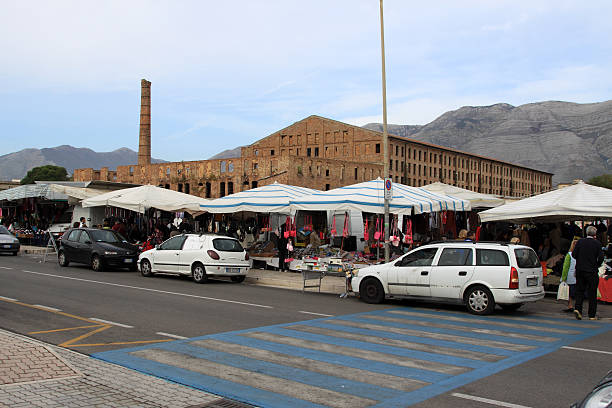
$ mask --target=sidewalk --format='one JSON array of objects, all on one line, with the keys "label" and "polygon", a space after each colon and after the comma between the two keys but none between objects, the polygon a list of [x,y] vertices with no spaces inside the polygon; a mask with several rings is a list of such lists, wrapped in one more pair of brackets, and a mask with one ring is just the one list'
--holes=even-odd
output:
[{"label": "sidewalk", "polygon": [[220,397],[144,374],[116,365],[104,362],[76,352],[44,343],[0,329],[0,407],[15,408],[30,407],[186,407],[220,401]]},{"label": "sidewalk", "polygon": [[[296,290],[303,291],[303,280],[301,272],[283,272],[271,270],[255,269],[251,269],[248,273],[245,282],[251,284]],[[338,276],[329,276],[327,275],[322,278],[320,292],[339,295],[345,292],[345,278]],[[318,284],[318,279],[316,280],[307,280],[307,286]],[[306,288],[305,292],[318,292],[318,288]]]}]

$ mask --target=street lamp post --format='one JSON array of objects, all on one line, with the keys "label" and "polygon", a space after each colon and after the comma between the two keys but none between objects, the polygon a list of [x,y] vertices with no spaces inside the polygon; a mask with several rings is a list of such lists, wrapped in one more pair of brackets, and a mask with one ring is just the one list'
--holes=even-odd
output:
[{"label": "street lamp post", "polygon": [[[387,119],[386,96],[386,81],[385,62],[384,39],[383,5],[383,0],[380,0],[380,15],[381,37],[382,72],[382,87],[383,109],[383,178],[386,179],[389,175],[389,161],[388,138]],[[389,202],[385,194],[384,205],[384,249],[385,263],[389,262],[390,255],[389,240]]]}]

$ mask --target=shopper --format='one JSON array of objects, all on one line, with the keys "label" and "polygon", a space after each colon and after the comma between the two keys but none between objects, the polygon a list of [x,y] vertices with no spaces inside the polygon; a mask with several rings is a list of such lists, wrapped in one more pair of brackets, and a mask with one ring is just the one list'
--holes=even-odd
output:
[{"label": "shopper", "polygon": [[573,300],[575,299],[576,283],[576,261],[572,254],[578,241],[577,239],[572,241],[569,251],[566,255],[564,261],[561,279],[562,282],[566,282],[569,286],[569,295],[567,309],[563,310],[566,312],[573,312],[574,309],[573,304]]},{"label": "shopper", "polygon": [[588,315],[590,320],[596,320],[597,298],[597,289],[599,281],[598,270],[604,259],[604,256],[601,243],[595,237],[597,233],[597,228],[591,225],[586,230],[587,237],[581,239],[577,242],[571,256],[576,259],[576,295],[574,312],[576,319],[582,320],[582,305],[586,291],[587,297],[589,302]]},{"label": "shopper", "polygon": [[285,264],[285,259],[287,258],[288,252],[287,246],[288,244],[288,239],[284,235],[287,228],[286,224],[282,224],[279,230],[279,237],[277,243],[278,254],[279,260],[279,265],[278,267],[279,271],[283,271],[286,269],[288,269]]}]

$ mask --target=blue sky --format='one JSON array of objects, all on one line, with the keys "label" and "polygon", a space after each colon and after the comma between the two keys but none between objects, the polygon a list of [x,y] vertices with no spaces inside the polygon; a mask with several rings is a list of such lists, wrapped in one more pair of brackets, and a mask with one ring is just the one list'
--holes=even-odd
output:
[{"label": "blue sky", "polygon": [[[152,81],[152,156],[172,161],[205,159],[223,150],[251,143],[313,113],[358,125],[382,120],[379,20],[378,0],[144,1],[55,1],[3,2],[0,23],[0,126],[2,137],[0,155],[31,147],[41,148],[67,144],[107,152],[124,146],[137,151],[141,77]],[[486,105],[503,102],[515,105],[546,100],[560,100],[584,103],[612,100],[612,1],[484,1],[432,1],[384,0],[389,124],[425,124],[447,111],[467,105]]]}]

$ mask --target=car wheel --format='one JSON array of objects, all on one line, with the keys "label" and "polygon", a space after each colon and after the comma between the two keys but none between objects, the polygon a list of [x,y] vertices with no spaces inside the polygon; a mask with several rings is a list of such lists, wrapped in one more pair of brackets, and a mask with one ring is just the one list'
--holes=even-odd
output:
[{"label": "car wheel", "polygon": [[468,311],[473,314],[480,315],[486,315],[492,313],[495,307],[495,302],[492,294],[486,287],[482,286],[474,286],[468,290],[465,296],[465,301]]},{"label": "car wheel", "polygon": [[525,304],[523,303],[517,303],[515,304],[504,304],[500,305],[503,310],[508,311],[515,311],[522,307]]},{"label": "car wheel", "polygon": [[95,255],[92,257],[91,266],[94,271],[100,272],[103,271],[104,267],[103,266],[103,262],[99,255]]},{"label": "car wheel", "polygon": [[246,277],[245,275],[240,275],[242,276],[232,276],[231,279],[233,282],[240,283],[244,281]]},{"label": "car wheel", "polygon": [[69,261],[67,257],[66,256],[64,251],[60,251],[58,255],[58,262],[61,267],[66,267],[69,265]]},{"label": "car wheel", "polygon": [[153,276],[153,274],[151,264],[147,259],[143,259],[141,262],[141,275],[145,277],[149,277]]},{"label": "car wheel", "polygon": [[370,278],[361,283],[359,293],[361,298],[367,303],[380,303],[385,299],[385,295],[384,289],[381,282],[374,278]]},{"label": "car wheel", "polygon": [[208,279],[206,273],[205,268],[201,263],[197,263],[192,266],[192,275],[194,282],[199,283],[205,283]]}]

